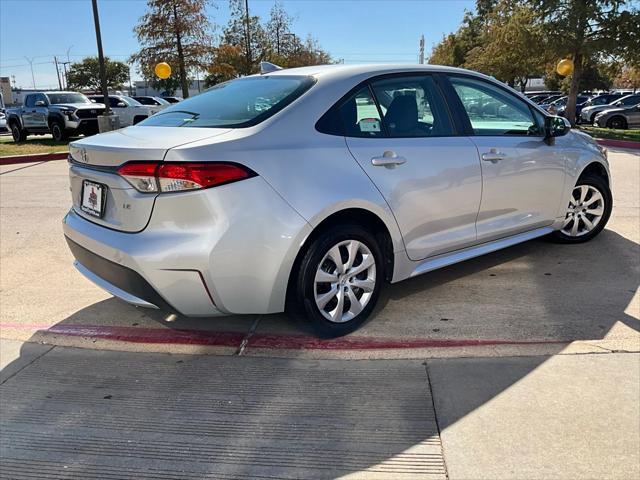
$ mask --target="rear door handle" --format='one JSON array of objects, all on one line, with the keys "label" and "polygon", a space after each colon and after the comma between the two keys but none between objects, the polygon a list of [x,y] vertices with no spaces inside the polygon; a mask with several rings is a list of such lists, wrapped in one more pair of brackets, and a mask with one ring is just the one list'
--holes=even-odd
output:
[{"label": "rear door handle", "polygon": [[383,156],[372,157],[371,161],[372,165],[377,166],[383,166],[387,168],[393,168],[398,165],[406,164],[406,158],[399,156],[393,151],[385,151]]},{"label": "rear door handle", "polygon": [[506,158],[508,156],[507,155],[494,148],[493,148],[488,152],[486,152],[481,155],[483,161],[487,161],[492,163],[496,163]]}]

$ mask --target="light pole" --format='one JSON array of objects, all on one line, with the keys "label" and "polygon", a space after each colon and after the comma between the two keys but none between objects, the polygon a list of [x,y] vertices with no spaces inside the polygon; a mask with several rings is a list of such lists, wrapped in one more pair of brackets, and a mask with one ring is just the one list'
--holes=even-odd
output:
[{"label": "light pole", "polygon": [[96,35],[100,73],[101,88],[105,106],[105,110],[102,116],[98,116],[98,124],[100,132],[114,130],[118,128],[118,117],[111,114],[106,77],[106,71],[102,45],[97,0],[92,0],[93,13]]},{"label": "light pole", "polygon": [[33,86],[34,91],[36,88],[35,78],[34,74],[33,65],[34,60],[33,58],[31,59],[27,57],[24,58],[29,62],[31,71]]}]

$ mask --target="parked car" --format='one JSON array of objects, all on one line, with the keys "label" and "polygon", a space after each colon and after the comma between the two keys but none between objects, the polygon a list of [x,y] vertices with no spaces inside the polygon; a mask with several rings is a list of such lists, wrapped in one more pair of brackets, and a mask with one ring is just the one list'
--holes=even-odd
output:
[{"label": "parked car", "polygon": [[619,107],[606,110],[595,115],[594,123],[598,126],[616,129],[640,128],[640,103],[631,107]]},{"label": "parked car", "polygon": [[40,135],[51,133],[55,141],[61,142],[71,136],[84,135],[91,135],[98,132],[97,117],[104,112],[105,105],[92,103],[85,95],[75,92],[53,91],[26,94],[24,106],[20,107],[7,109],[7,121],[15,142],[23,142],[28,136],[33,134]]},{"label": "parked car", "polygon": [[5,113],[0,111],[0,133],[5,133],[9,131],[8,128],[7,124],[6,115]]},{"label": "parked car", "polygon": [[[556,114],[560,116],[566,117],[566,108],[568,100],[568,96],[567,96],[555,102],[558,102],[556,108],[557,112]],[[592,97],[589,95],[580,94],[582,95],[577,95],[576,100],[576,117],[577,119],[578,113],[584,104],[589,101]]]},{"label": "parked car", "polygon": [[607,105],[596,105],[583,108],[581,114],[581,122],[591,124],[595,121],[596,115],[601,112],[615,108],[620,108],[631,107],[640,102],[640,93],[637,94],[627,95]]},{"label": "parked car", "polygon": [[[620,93],[603,93],[593,97],[578,107],[578,111],[576,117],[579,123],[583,123],[583,120],[581,116],[582,109],[593,106],[607,105],[623,97],[624,95]],[[591,119],[587,122],[590,124],[594,122],[593,121],[595,114],[593,114]]]},{"label": "parked car", "polygon": [[162,99],[172,104],[175,103],[177,103],[183,100],[182,98],[176,97],[162,97]]},{"label": "parked car", "polygon": [[[154,114],[162,110],[162,108],[142,105],[131,97],[120,95],[109,95],[110,108],[119,116],[120,127],[124,127],[134,125]],[[104,103],[104,97],[101,95],[93,95],[88,98],[98,103]]]},{"label": "parked car", "polygon": [[154,106],[164,108],[172,104],[170,102],[164,99],[159,97],[149,96],[135,96],[131,98],[133,98],[137,101],[143,105],[150,106]]},{"label": "parked car", "polygon": [[[283,70],[231,80],[168,108],[134,126],[74,142],[70,146],[70,177],[73,205],[64,220],[63,230],[79,271],[107,291],[131,303],[188,316],[276,313],[287,309],[323,336],[345,335],[360,326],[374,309],[384,282],[396,282],[543,235],[572,245],[593,239],[607,224],[612,205],[606,152],[588,135],[571,129],[565,118],[553,117],[500,82],[472,71],[437,66],[329,65]],[[502,105],[498,112],[472,111],[477,102]]]}]

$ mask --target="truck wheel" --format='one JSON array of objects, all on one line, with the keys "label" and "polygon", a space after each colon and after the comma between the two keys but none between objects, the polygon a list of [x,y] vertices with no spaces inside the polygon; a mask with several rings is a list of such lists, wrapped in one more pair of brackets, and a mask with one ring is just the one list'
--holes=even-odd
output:
[{"label": "truck wheel", "polygon": [[27,133],[26,131],[22,129],[18,123],[14,121],[11,125],[11,129],[13,140],[17,143],[26,141]]},{"label": "truck wheel", "polygon": [[65,131],[64,126],[60,120],[54,120],[51,124],[51,133],[55,142],[60,142],[64,141],[69,137]]}]

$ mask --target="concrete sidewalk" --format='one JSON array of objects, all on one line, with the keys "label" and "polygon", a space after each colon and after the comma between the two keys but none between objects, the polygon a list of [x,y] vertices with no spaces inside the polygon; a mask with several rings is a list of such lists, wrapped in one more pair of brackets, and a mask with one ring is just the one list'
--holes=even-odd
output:
[{"label": "concrete sidewalk", "polygon": [[0,388],[0,478],[112,478],[367,478],[495,479],[564,478],[632,479],[640,477],[640,355],[631,353],[488,358],[413,360],[318,360],[117,352],[23,344],[17,357],[18,343],[2,341],[4,383]]}]

